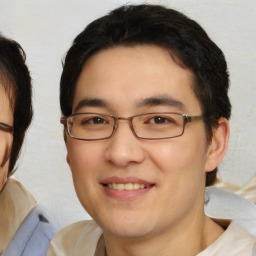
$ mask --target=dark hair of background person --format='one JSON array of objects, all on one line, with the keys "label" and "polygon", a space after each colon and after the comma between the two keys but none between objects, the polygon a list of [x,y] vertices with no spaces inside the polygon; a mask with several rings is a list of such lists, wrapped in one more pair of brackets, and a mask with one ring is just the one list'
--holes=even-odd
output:
[{"label": "dark hair of background person", "polygon": [[[76,84],[84,64],[89,57],[101,50],[117,46],[131,46],[147,44],[150,45],[155,45],[167,50],[176,63],[182,67],[191,71],[193,75],[193,90],[200,103],[204,117],[207,138],[209,143],[212,137],[213,129],[217,126],[219,117],[230,118],[231,112],[231,104],[228,96],[229,80],[229,76],[227,66],[224,55],[217,45],[211,40],[205,31],[199,24],[177,11],[162,6],[154,5],[126,5],[113,10],[109,14],[98,19],[89,24],[75,39],[65,58],[60,84],[60,103],[62,112],[64,116],[72,114],[72,107]],[[211,172],[207,173],[206,180],[206,186],[212,185],[216,179],[217,168]]]},{"label": "dark hair of background person", "polygon": [[3,86],[9,97],[12,110],[14,114],[14,121],[13,125],[14,129],[13,136],[13,142],[10,157],[9,170],[8,175],[10,175],[14,169],[17,159],[18,159],[23,142],[25,133],[31,122],[33,113],[32,106],[32,96],[31,79],[30,74],[28,68],[25,63],[26,57],[25,53],[21,46],[15,41],[0,35],[0,86]]}]

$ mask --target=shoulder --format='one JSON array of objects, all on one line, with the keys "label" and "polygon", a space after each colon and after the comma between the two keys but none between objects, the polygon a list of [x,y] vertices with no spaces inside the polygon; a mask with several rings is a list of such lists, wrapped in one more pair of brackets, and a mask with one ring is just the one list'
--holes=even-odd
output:
[{"label": "shoulder", "polygon": [[229,221],[233,220],[237,223],[244,229],[256,237],[256,205],[252,202],[235,194],[218,188],[212,187],[207,187],[205,195],[205,204],[204,206],[205,214],[211,218],[217,220],[229,220]]},{"label": "shoulder", "polygon": [[[21,183],[11,177],[0,195],[1,200],[0,219],[0,226],[1,248],[3,252],[2,256],[9,255],[24,255],[43,256],[46,252],[50,242],[55,233],[55,229],[44,216],[35,199],[25,187]],[[8,211],[8,215],[4,214]]]},{"label": "shoulder", "polygon": [[232,221],[228,227],[222,235],[212,244],[197,256],[204,256],[215,255],[224,256],[228,255],[232,256],[241,255],[245,255],[252,256],[255,249],[256,242],[256,238],[245,230],[239,225],[234,221]]},{"label": "shoulder", "polygon": [[96,223],[92,220],[88,220],[84,221],[81,221],[70,225],[64,228],[57,233],[51,242],[46,255],[48,256],[52,256],[59,255],[57,256],[66,255],[94,255],[98,242],[102,234],[101,230]]},{"label": "shoulder", "polygon": [[26,255],[32,255],[34,256],[45,255],[46,252],[50,242],[57,230],[56,229],[46,218],[39,207],[36,207],[29,215],[26,219],[22,225],[20,229],[24,233],[29,232],[31,235],[28,241],[24,252],[28,252],[24,254]]},{"label": "shoulder", "polygon": [[256,241],[256,237],[251,234],[243,228],[235,221],[231,221],[231,222],[226,231],[224,232],[226,239],[232,240],[232,241],[246,245],[255,245]]},{"label": "shoulder", "polygon": [[13,255],[40,256],[44,256],[46,252],[49,245],[50,241],[56,232],[54,228],[43,215],[42,213],[38,212],[38,207],[29,214],[15,234],[13,238],[4,252],[3,256],[8,255]]},{"label": "shoulder", "polygon": [[[220,225],[226,228],[225,232],[211,245],[204,251],[199,256],[210,255],[252,255],[253,250],[255,250],[256,238],[256,207],[254,203],[233,193],[218,188],[212,187],[206,188],[205,201],[205,213]],[[228,227],[226,225],[227,222],[230,223]]]},{"label": "shoulder", "polygon": [[220,238],[221,242],[223,245],[222,250],[230,255],[238,255],[234,253],[241,253],[241,255],[252,255],[252,254],[255,249],[256,241],[256,237],[251,234],[239,225],[236,221],[232,221],[228,228]]},{"label": "shoulder", "polygon": [[66,238],[72,236],[77,237],[77,236],[86,238],[95,235],[96,235],[97,238],[99,233],[100,235],[102,232],[101,230],[96,223],[92,220],[87,220],[83,221],[80,221],[72,224],[60,230],[56,235],[53,240],[54,241],[61,241]]}]

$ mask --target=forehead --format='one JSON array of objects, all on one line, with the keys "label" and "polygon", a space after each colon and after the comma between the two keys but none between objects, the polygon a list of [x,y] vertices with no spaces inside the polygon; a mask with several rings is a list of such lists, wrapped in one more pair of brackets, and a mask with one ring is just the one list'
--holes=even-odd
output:
[{"label": "forehead", "polygon": [[187,111],[193,104],[199,106],[199,103],[195,96],[192,86],[193,82],[193,77],[190,71],[182,67],[175,62],[168,51],[157,46],[149,45],[138,45],[133,47],[119,46],[103,50],[90,57],[86,62],[80,75],[77,83],[73,105],[73,113],[76,108],[83,99],[103,99],[107,104],[109,108],[127,109],[136,108],[141,104],[139,103],[151,98],[161,98],[170,99],[181,103]]}]

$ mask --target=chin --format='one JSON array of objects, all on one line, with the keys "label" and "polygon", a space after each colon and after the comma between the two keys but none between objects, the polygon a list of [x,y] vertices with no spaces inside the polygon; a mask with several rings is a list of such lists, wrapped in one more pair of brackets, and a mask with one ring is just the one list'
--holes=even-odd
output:
[{"label": "chin", "polygon": [[151,233],[148,227],[146,228],[148,229],[144,229],[140,226],[141,227],[135,226],[122,226],[120,227],[115,225],[115,227],[105,227],[105,229],[103,229],[103,233],[110,234],[113,236],[125,239],[136,239],[148,236]]},{"label": "chin", "polygon": [[[138,238],[147,236],[152,232],[153,228],[152,221],[146,221],[145,222],[146,218],[141,218],[137,217],[131,218],[124,217],[120,218],[112,218],[108,220],[104,219],[97,224],[102,227],[103,233],[110,234],[117,237],[130,239],[134,238]],[[101,224],[104,223],[103,225]]]}]

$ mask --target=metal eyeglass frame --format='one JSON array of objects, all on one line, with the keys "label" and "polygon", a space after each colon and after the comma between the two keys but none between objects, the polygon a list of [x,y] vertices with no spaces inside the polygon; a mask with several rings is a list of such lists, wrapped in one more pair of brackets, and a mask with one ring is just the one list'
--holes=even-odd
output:
[{"label": "metal eyeglass frame", "polygon": [[13,127],[1,122],[0,123],[0,130],[7,132],[13,132],[14,130],[14,128]]},{"label": "metal eyeglass frame", "polygon": [[[83,113],[77,113],[66,116],[61,117],[60,119],[60,123],[64,125],[67,130],[69,136],[72,138],[79,140],[87,141],[91,141],[104,140],[112,137],[113,136],[118,125],[118,123],[117,125],[118,120],[125,120],[129,121],[130,126],[133,133],[137,138],[151,140],[167,139],[181,136],[184,134],[185,126],[188,123],[196,120],[200,120],[204,118],[204,116],[203,115],[195,116],[191,116],[184,114],[172,112],[159,112],[147,113],[136,115],[129,117],[121,117],[110,115],[98,113],[92,113],[87,112]],[[139,116],[146,115],[149,114],[160,114],[158,115],[165,114],[172,114],[181,115],[183,118],[183,128],[181,134],[173,136],[160,138],[149,138],[138,136],[135,131],[133,125],[132,120],[133,118]],[[114,123],[113,129],[111,134],[107,137],[96,139],[87,139],[79,138],[75,137],[70,134],[70,130],[68,128],[67,121],[69,117],[80,115],[84,115],[82,114],[93,114],[105,116],[113,118],[115,122]]]}]

